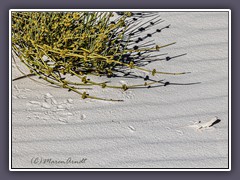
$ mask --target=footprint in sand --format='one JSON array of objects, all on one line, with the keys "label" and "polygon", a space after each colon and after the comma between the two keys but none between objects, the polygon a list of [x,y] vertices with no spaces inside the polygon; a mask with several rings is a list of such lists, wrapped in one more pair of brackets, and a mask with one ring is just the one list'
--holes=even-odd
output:
[{"label": "footprint in sand", "polygon": [[[45,121],[56,121],[63,124],[67,124],[70,117],[73,116],[73,113],[69,112],[69,110],[71,107],[73,103],[73,100],[71,99],[67,99],[62,102],[58,102],[51,93],[47,93],[43,95],[42,94],[40,98],[39,96],[39,101],[33,100],[34,101],[30,101],[26,104],[30,107],[27,108],[33,107],[32,108],[38,107],[42,108],[43,112],[42,110],[41,115],[34,115],[33,114],[32,119],[41,119]],[[87,117],[86,116],[85,114],[81,114],[80,117],[81,120],[83,120]],[[29,109],[29,111],[31,110],[33,109]]]},{"label": "footprint in sand", "polygon": [[80,117],[81,121],[82,120],[86,119],[86,115],[85,114],[81,114]]},{"label": "footprint in sand", "polygon": [[32,106],[37,106],[35,105],[39,106],[41,103],[37,101],[30,101],[26,104]]},{"label": "footprint in sand", "polygon": [[73,104],[73,100],[72,99],[68,99],[67,101],[68,103]]},{"label": "footprint in sand", "polygon": [[58,118],[58,122],[62,123],[63,124],[67,124],[69,122],[67,120],[62,118]]},{"label": "footprint in sand", "polygon": [[32,90],[25,88],[21,89],[23,88],[20,88],[16,85],[14,85],[14,89],[19,93],[24,92],[28,92],[32,91]]},{"label": "footprint in sand", "polygon": [[46,109],[50,109],[51,107],[51,105],[46,102],[44,102],[41,104],[41,108],[42,107]]},{"label": "footprint in sand", "polygon": [[133,126],[129,125],[128,128],[130,131],[131,132],[135,132],[136,130]]},{"label": "footprint in sand", "polygon": [[136,95],[132,92],[134,91],[125,91],[124,94],[127,99],[133,99],[135,96]]},{"label": "footprint in sand", "polygon": [[176,131],[179,135],[183,135],[184,134],[183,131],[179,130],[176,130]]},{"label": "footprint in sand", "polygon": [[65,110],[64,106],[62,105],[58,105],[57,108],[58,112],[59,111]]}]

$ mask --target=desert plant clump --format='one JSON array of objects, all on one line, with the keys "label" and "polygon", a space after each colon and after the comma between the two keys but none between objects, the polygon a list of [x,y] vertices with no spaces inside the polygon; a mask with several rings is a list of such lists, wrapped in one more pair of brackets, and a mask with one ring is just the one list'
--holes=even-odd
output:
[{"label": "desert plant clump", "polygon": [[[160,72],[155,69],[149,70],[143,66],[156,60],[150,59],[159,57],[150,56],[152,52],[157,52],[162,48],[172,45],[174,42],[162,45],[155,45],[152,41],[146,42],[147,39],[169,27],[170,25],[141,36],[141,33],[153,26],[162,22],[158,15],[149,13],[125,12],[30,12],[12,12],[12,28],[11,32],[12,44],[12,51],[29,70],[30,74],[24,75],[30,78],[30,75],[35,75],[52,85],[64,88],[77,93],[84,99],[89,98],[101,100],[117,101],[121,100],[103,98],[94,96],[85,91],[81,91],[81,88],[88,89],[85,87],[98,86],[105,88],[119,88],[125,91],[129,89],[143,87],[148,88],[155,84],[161,83],[166,86],[170,82],[154,81],[148,76],[143,77],[144,81],[142,84],[122,85],[113,85],[108,81],[96,82],[90,78],[93,76],[106,76],[109,78],[118,77],[135,76],[131,70],[137,70],[147,72],[152,76],[156,74],[164,74],[175,75],[186,74],[183,72],[178,73],[164,72]],[[153,17],[150,21],[142,23],[139,19]],[[78,78],[78,81],[71,81],[70,75]],[[167,61],[178,56],[172,57],[167,56],[163,58]]]}]

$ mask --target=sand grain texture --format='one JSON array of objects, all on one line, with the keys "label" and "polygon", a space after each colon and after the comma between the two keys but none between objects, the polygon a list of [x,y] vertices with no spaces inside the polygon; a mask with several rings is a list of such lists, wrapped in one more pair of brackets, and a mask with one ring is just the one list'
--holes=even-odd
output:
[{"label": "sand grain texture", "polygon": [[[154,37],[156,43],[163,44],[176,41],[178,43],[163,50],[172,56],[184,53],[188,55],[170,61],[152,63],[148,67],[175,72],[189,71],[192,73],[180,76],[157,76],[160,78],[167,79],[171,82],[187,83],[192,82],[201,82],[201,84],[186,86],[169,86],[156,88],[131,90],[124,92],[120,90],[106,89],[95,89],[89,92],[99,95],[124,99],[124,102],[107,102],[92,100],[83,100],[76,94],[63,89],[58,89],[38,84],[27,78],[12,82],[12,168],[54,168],[58,167],[73,168],[228,168],[228,16],[227,12],[162,12],[160,14],[167,24],[171,24],[171,28],[166,30]],[[76,161],[87,157],[86,163],[74,164],[31,164],[31,159],[37,157],[56,160],[64,160],[70,157]],[[216,116],[220,118],[220,122],[210,127],[197,128],[199,123],[206,123]],[[20,75],[13,64],[12,72],[14,78]],[[117,81],[133,82],[135,80],[125,79],[117,79]]]}]

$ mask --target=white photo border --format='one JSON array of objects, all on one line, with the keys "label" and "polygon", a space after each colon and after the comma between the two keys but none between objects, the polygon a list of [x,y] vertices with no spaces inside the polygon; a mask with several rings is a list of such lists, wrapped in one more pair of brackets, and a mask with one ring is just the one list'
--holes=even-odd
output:
[{"label": "white photo border", "polygon": [[[229,9],[10,9],[9,12],[9,171],[231,171],[231,10]],[[42,12],[46,11],[50,12],[50,11],[54,12],[59,11],[69,12],[78,11],[86,12],[93,11],[103,12],[110,11],[129,11],[152,12],[150,11],[159,12],[228,12],[228,70],[228,153],[228,168],[199,168],[201,169],[193,168],[12,168],[12,64],[11,57],[12,59],[11,36],[11,16],[12,12],[17,12],[26,11],[32,11],[36,12],[37,11]]]}]

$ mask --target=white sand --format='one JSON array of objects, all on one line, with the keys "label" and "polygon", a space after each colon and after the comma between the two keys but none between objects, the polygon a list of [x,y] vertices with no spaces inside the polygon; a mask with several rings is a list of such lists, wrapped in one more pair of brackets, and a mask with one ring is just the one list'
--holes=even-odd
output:
[{"label": "white sand", "polygon": [[[201,84],[186,86],[170,86],[148,89],[137,89],[124,92],[120,90],[95,88],[89,92],[93,94],[111,98],[124,99],[124,102],[108,102],[92,100],[83,100],[75,93],[66,90],[43,86],[32,81],[27,78],[12,82],[12,168],[53,168],[57,167],[74,168],[228,168],[228,14],[224,12],[161,12],[166,25],[170,23],[172,27],[155,36],[155,42],[159,45],[176,41],[178,43],[163,50],[172,56],[187,52],[187,55],[168,62],[164,61],[153,63],[147,66],[150,70],[153,66],[160,70],[174,72],[189,71],[192,73],[180,76],[157,76],[158,78],[180,83],[201,82]],[[64,161],[69,157],[75,161],[87,158],[84,163],[74,164],[42,164],[31,163],[32,158],[41,158]],[[207,123],[216,116],[222,121],[210,127]],[[21,75],[13,65],[13,78]],[[128,83],[134,82],[134,80],[124,79],[116,79],[117,83],[122,80]]]}]

